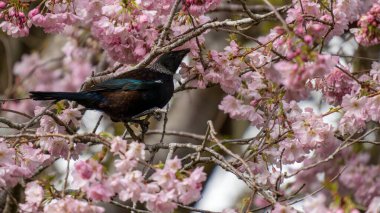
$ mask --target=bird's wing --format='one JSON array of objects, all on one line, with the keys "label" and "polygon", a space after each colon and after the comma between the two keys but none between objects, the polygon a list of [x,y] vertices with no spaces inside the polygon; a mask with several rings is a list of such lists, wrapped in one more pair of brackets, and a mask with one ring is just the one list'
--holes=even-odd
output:
[{"label": "bird's wing", "polygon": [[118,90],[129,91],[140,90],[144,90],[151,89],[163,84],[163,80],[147,80],[149,81],[142,80],[122,78],[118,79],[113,79],[107,80],[92,87],[89,91],[103,91]]}]

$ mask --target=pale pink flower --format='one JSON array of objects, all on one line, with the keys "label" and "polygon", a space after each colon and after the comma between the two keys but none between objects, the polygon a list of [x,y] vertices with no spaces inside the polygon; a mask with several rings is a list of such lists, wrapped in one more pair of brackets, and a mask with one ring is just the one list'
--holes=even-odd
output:
[{"label": "pale pink flower", "polygon": [[206,179],[206,175],[203,171],[203,167],[197,167],[190,175],[188,178],[186,178],[176,186],[179,193],[179,201],[184,204],[187,205],[193,202],[198,200],[201,196],[202,184]]},{"label": "pale pink flower", "polygon": [[176,155],[174,158],[166,161],[165,164],[164,169],[166,169],[167,170],[175,173],[176,172],[182,167],[181,161]]},{"label": "pale pink flower", "polygon": [[28,212],[33,213],[42,212],[38,210],[44,198],[44,189],[39,185],[37,181],[33,181],[28,183],[27,184],[25,189],[26,203],[19,204],[19,205],[21,212]]},{"label": "pale pink flower", "polygon": [[79,21],[79,17],[70,12],[64,12],[62,13],[48,13],[44,15],[43,16],[41,13],[34,15],[31,19],[32,22],[35,26],[42,27],[46,33],[57,33],[62,32],[67,25],[72,25]]},{"label": "pale pink flower", "polygon": [[33,144],[22,144],[19,148],[20,155],[23,157],[23,161],[20,162],[20,166],[29,170],[29,174],[26,176],[32,175],[38,167],[50,160],[50,155],[46,154],[44,154],[42,150],[39,148],[33,148]]},{"label": "pale pink flower", "polygon": [[378,197],[374,197],[369,205],[367,210],[366,213],[376,213],[380,212],[380,196]]},{"label": "pale pink flower", "polygon": [[132,171],[132,169],[136,167],[137,163],[136,159],[122,158],[124,159],[121,159],[115,160],[114,164],[116,169],[120,172],[128,172]]},{"label": "pale pink flower", "polygon": [[293,208],[290,206],[283,205],[280,203],[276,203],[274,206],[273,210],[270,212],[275,213],[296,213],[297,211]]},{"label": "pale pink flower", "polygon": [[36,181],[32,181],[32,182],[27,183],[25,191],[26,198],[26,202],[30,203],[34,203],[39,204],[41,203],[44,197],[44,191],[42,187]]},{"label": "pale pink flower", "polygon": [[7,143],[1,138],[0,139],[0,165],[9,164],[13,164],[14,162],[15,152],[14,148],[8,147]]},{"label": "pale pink flower", "polygon": [[74,166],[73,176],[74,178],[74,183],[79,187],[86,185],[95,180],[100,180],[102,177],[103,166],[93,159],[89,159],[85,161],[81,160],[75,163]]},{"label": "pale pink flower", "polygon": [[[344,95],[351,94],[352,91],[358,87],[358,84],[350,77],[339,69],[338,68],[334,68],[331,73],[327,74],[324,78],[325,79],[317,79],[316,84],[316,88],[322,90],[324,96],[323,96],[327,101],[328,103],[336,105],[341,103]],[[347,73],[350,70],[346,70]]]},{"label": "pale pink flower", "polygon": [[187,11],[188,10],[191,14],[195,15],[199,15],[203,14],[208,11],[214,9],[220,4],[221,0],[206,0],[202,1],[194,0],[187,0],[185,1],[184,2],[184,6],[183,10]]},{"label": "pale pink flower", "polygon": [[120,136],[118,136],[114,138],[113,139],[111,142],[111,149],[110,151],[116,154],[121,153],[125,153],[127,149],[127,141],[122,139]]},{"label": "pale pink flower", "polygon": [[284,141],[280,143],[280,150],[284,150],[283,156],[282,163],[287,164],[291,164],[295,162],[301,162],[305,159],[305,155],[307,154],[304,149],[304,144],[300,143],[297,139],[293,140],[284,140]]},{"label": "pale pink flower", "polygon": [[58,213],[76,212],[85,213],[102,213],[106,210],[102,207],[97,206],[89,204],[88,202],[74,199],[70,196],[67,196],[61,199],[53,199],[50,203],[46,204],[44,208],[44,212],[47,213],[53,212]]},{"label": "pale pink flower", "polygon": [[143,143],[133,142],[129,144],[128,145],[128,149],[125,155],[127,158],[128,159],[140,159],[144,160],[145,158],[145,144]]},{"label": "pale pink flower", "polygon": [[67,158],[69,149],[69,146],[68,141],[65,140],[65,139],[53,137],[48,137],[50,138],[41,138],[40,141],[40,147],[44,150],[48,151],[52,156]]},{"label": "pale pink flower", "polygon": [[229,95],[225,96],[219,106],[219,109],[227,113],[233,118],[234,118],[240,114],[240,106],[242,105],[242,101],[239,100],[233,96]]},{"label": "pale pink flower", "polygon": [[20,26],[8,21],[2,21],[0,24],[0,28],[10,36],[17,38],[18,37],[24,37],[29,35],[29,28],[26,26]]},{"label": "pale pink flower", "polygon": [[170,190],[174,188],[178,182],[178,181],[176,178],[176,171],[178,170],[173,171],[166,167],[163,169],[157,169],[153,175],[152,173],[151,179],[155,181],[156,183],[162,187],[167,190]]},{"label": "pale pink flower", "polygon": [[90,185],[85,186],[84,191],[85,191],[88,198],[95,201],[103,201],[107,202],[111,200],[110,199],[114,194],[114,193],[111,187],[104,183],[96,182],[95,183],[91,183]]},{"label": "pale pink flower", "polygon": [[350,132],[350,130],[356,131],[361,129],[365,127],[365,123],[369,118],[368,110],[366,106],[368,101],[367,97],[356,98],[355,96],[354,96],[347,95],[343,97],[342,103],[341,105],[345,113],[340,122],[340,129],[342,133]]},{"label": "pale pink flower", "polygon": [[114,191],[118,192],[119,198],[120,200],[125,201],[129,200],[130,198],[133,202],[137,202],[140,198],[141,200],[141,193],[145,191],[144,179],[141,172],[139,171],[133,171],[121,176],[113,176],[114,178],[110,180],[110,184],[114,187]]},{"label": "pale pink flower", "polygon": [[375,61],[375,62],[372,63],[370,73],[371,76],[375,82],[380,83],[380,63]]},{"label": "pale pink flower", "polygon": [[325,201],[326,203],[326,197],[321,193],[319,193],[315,196],[311,196],[305,199],[305,201],[303,205],[304,210],[309,212],[312,213],[329,212],[329,210],[326,206]]},{"label": "pale pink flower", "polygon": [[368,46],[375,45],[380,43],[379,34],[379,27],[380,21],[379,23],[380,11],[380,5],[379,3],[375,3],[372,7],[365,15],[361,16],[358,22],[359,29],[353,30],[354,34],[355,34],[355,38],[360,45]]},{"label": "pale pink flower", "polygon": [[376,96],[368,98],[365,107],[367,111],[369,119],[373,120],[371,121],[379,122],[380,120],[380,96],[378,95],[376,95]]},{"label": "pale pink flower", "polygon": [[146,205],[147,209],[153,212],[158,213],[170,213],[174,211],[174,210],[177,206],[178,205],[172,201],[176,199],[176,197],[175,190],[167,191],[160,190],[154,186],[150,186],[152,185],[150,183],[147,187],[148,191],[147,193],[143,193],[141,196],[141,201],[146,202]]},{"label": "pale pink flower", "polygon": [[79,127],[79,120],[82,116],[82,113],[76,108],[66,108],[68,109],[64,109],[60,115],[58,116],[61,120],[67,124],[70,124],[70,121],[75,127]]}]

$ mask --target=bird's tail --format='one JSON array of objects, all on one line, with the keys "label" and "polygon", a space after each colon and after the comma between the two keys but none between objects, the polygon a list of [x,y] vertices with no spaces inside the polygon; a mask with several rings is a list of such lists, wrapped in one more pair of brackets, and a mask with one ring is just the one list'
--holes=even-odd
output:
[{"label": "bird's tail", "polygon": [[72,101],[80,101],[86,99],[87,97],[80,92],[47,92],[33,91],[31,92],[30,93],[30,98],[32,98],[34,100],[62,100],[64,99]]}]

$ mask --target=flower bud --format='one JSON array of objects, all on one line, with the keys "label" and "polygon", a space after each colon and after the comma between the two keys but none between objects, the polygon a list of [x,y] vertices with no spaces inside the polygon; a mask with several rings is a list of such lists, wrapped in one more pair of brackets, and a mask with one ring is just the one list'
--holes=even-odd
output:
[{"label": "flower bud", "polygon": [[6,8],[7,5],[8,4],[2,1],[0,1],[0,9],[2,9]]},{"label": "flower bud", "polygon": [[39,8],[35,8],[31,10],[30,10],[28,14],[28,18],[30,18],[30,19],[36,15],[39,14]]}]

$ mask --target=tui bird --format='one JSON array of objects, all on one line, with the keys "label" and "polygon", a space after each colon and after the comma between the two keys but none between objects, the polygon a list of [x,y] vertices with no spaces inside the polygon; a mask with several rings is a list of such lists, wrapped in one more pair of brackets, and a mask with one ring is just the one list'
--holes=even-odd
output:
[{"label": "tui bird", "polygon": [[127,72],[119,77],[105,81],[95,85],[86,91],[76,92],[50,92],[34,91],[30,92],[30,97],[35,100],[65,100],[75,101],[81,105],[89,109],[99,110],[104,112],[109,115],[112,120],[116,122],[120,121],[127,122],[152,112],[156,109],[164,107],[172,97],[174,90],[173,76],[178,68],[183,59],[189,51],[189,49],[183,49],[166,53],[161,56],[152,64],[146,68],[137,69]]}]

